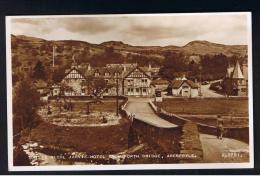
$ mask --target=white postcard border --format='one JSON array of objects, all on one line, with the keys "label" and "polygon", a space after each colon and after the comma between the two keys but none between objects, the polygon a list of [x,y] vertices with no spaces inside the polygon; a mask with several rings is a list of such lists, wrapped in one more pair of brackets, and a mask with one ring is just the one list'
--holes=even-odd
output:
[{"label": "white postcard border", "polygon": [[[7,116],[8,138],[7,140],[8,144],[8,167],[9,171],[57,171],[94,170],[144,170],[173,169],[221,169],[244,168],[254,168],[254,153],[253,130],[253,96],[252,57],[252,27],[251,12],[218,12],[216,13],[186,13],[164,14],[120,14],[84,15],[50,15],[18,16],[6,16],[6,63],[7,85]],[[249,90],[248,88],[249,98],[249,154],[249,163],[208,163],[198,164],[194,163],[176,164],[133,164],[111,165],[69,165],[47,166],[13,166],[13,139],[12,116],[12,84],[11,61],[11,19],[20,18],[45,18],[49,16],[53,18],[74,17],[101,17],[134,16],[176,16],[181,16],[196,15],[240,15],[242,14],[247,16],[248,30],[248,82]]]}]

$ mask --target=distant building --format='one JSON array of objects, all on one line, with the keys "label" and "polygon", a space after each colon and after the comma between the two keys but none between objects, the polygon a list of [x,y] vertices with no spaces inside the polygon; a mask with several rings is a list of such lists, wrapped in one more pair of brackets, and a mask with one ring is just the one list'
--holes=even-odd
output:
[{"label": "distant building", "polygon": [[71,89],[64,90],[65,95],[72,96],[79,96],[90,95],[90,93],[87,84],[82,84],[88,81],[88,79],[101,79],[105,80],[108,85],[111,85],[110,88],[104,90],[103,95],[108,95],[112,96],[117,95],[117,82],[118,84],[118,95],[137,96],[148,96],[154,93],[152,91],[151,81],[158,76],[159,68],[152,68],[150,64],[148,67],[140,67],[136,64],[108,64],[104,67],[92,67],[88,64],[82,65],[77,65],[74,59],[73,65],[72,63],[71,69],[65,71],[66,73],[65,77],[62,80],[59,85],[53,85],[53,95],[57,95],[60,91],[62,83],[68,85]]},{"label": "distant building", "polygon": [[223,88],[225,92],[227,95],[238,96],[247,96],[248,94],[248,67],[246,62],[245,61],[242,65],[242,71],[239,62],[237,61],[234,67],[229,66],[227,69],[225,77],[223,81]]},{"label": "distant building", "polygon": [[188,80],[184,77],[182,78],[177,78],[174,80],[172,82],[170,86],[171,90],[172,90],[172,94],[173,96],[190,97],[197,97],[199,94],[199,88],[197,84],[190,80]]}]

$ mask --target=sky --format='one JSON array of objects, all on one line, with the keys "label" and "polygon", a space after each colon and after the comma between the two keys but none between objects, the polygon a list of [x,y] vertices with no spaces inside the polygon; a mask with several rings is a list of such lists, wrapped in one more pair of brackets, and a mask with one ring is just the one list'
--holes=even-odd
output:
[{"label": "sky", "polygon": [[210,42],[233,45],[236,44],[247,44],[248,30],[247,23],[247,15],[245,14],[230,13],[232,14],[207,14],[201,15],[197,14],[175,15],[148,15],[128,16],[124,15],[90,16],[65,16],[67,17],[47,16],[38,18],[26,17],[16,17],[11,20],[11,33],[15,35],[23,35],[41,38],[48,40],[79,40],[97,44],[107,41],[121,41],[130,45],[147,46],[162,46],[173,45],[182,46],[191,41],[198,40],[206,40]]}]

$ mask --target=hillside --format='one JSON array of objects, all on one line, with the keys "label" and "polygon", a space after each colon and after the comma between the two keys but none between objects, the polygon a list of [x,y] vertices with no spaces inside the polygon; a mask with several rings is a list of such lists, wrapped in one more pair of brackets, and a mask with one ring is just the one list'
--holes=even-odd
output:
[{"label": "hillside", "polygon": [[[13,64],[14,67],[22,65],[31,65],[40,59],[46,66],[51,65],[53,54],[53,43],[56,47],[55,51],[56,65],[67,65],[71,63],[73,54],[81,63],[88,62],[95,63],[93,59],[100,57],[107,52],[113,52],[110,58],[102,58],[107,62],[142,62],[141,65],[151,61],[155,65],[159,65],[163,62],[166,52],[181,53],[187,57],[193,56],[214,55],[222,54],[228,57],[235,56],[242,57],[247,54],[247,45],[226,45],[208,42],[209,41],[193,41],[181,47],[172,45],[163,47],[159,46],[134,46],[118,41],[109,41],[98,44],[92,44],[87,42],[70,40],[50,41],[38,38],[30,37],[22,35],[17,35],[19,36],[11,35],[12,48]],[[112,51],[108,50],[112,48]]]}]

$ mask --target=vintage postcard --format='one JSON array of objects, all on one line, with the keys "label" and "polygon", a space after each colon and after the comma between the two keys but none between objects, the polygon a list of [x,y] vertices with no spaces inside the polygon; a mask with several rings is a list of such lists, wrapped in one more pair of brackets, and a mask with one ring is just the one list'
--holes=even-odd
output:
[{"label": "vintage postcard", "polygon": [[6,20],[8,119],[8,155],[10,171],[53,170],[91,170],[158,169],[253,168],[253,122],[251,12],[229,13],[191,13],[169,14],[105,15],[17,16],[7,16]]}]

